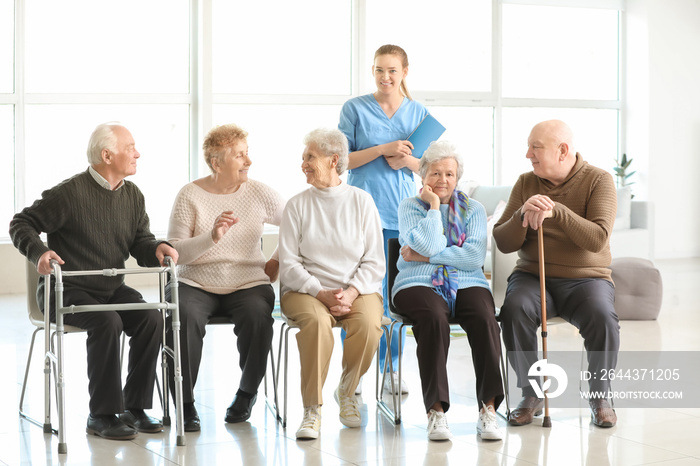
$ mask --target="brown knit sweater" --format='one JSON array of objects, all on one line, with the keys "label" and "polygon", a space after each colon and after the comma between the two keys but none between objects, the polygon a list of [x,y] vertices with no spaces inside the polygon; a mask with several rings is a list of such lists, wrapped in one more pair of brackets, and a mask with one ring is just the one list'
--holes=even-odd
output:
[{"label": "brown knit sweater", "polygon": [[544,239],[545,273],[548,278],[602,278],[612,281],[609,266],[611,262],[609,239],[616,215],[617,204],[616,191],[611,175],[605,171],[589,164],[577,153],[577,162],[564,182],[556,186],[530,172],[521,175],[513,188],[504,213],[494,227],[493,234],[499,250],[505,253],[518,251],[519,258],[515,269],[538,275],[538,245],[537,232],[529,228],[522,228],[521,209],[528,198],[536,194],[546,195],[555,202],[553,217],[544,220]]}]

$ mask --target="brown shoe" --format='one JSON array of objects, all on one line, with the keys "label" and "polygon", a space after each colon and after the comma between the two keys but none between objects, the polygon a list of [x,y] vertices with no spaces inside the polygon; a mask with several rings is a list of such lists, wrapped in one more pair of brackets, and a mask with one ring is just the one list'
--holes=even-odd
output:
[{"label": "brown shoe", "polygon": [[616,425],[617,417],[614,409],[610,405],[608,401],[604,399],[596,399],[589,402],[591,410],[591,417],[593,424],[599,427],[612,427]]},{"label": "brown shoe", "polygon": [[515,426],[520,426],[529,424],[533,421],[533,417],[541,414],[544,402],[544,400],[535,397],[525,396],[518,405],[516,409],[510,412],[508,419],[509,424]]}]

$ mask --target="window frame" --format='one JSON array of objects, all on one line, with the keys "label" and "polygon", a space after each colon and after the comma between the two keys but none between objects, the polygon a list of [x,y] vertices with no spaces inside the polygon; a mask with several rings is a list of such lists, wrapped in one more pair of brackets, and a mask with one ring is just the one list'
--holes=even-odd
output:
[{"label": "window frame", "polygon": [[[492,87],[490,92],[428,92],[412,89],[413,97],[427,106],[464,107],[493,107],[493,121],[492,184],[504,184],[514,181],[502,179],[502,109],[519,107],[612,109],[618,112],[618,155],[626,145],[625,104],[626,99],[625,78],[625,0],[491,0],[492,13],[491,55]],[[504,98],[501,91],[502,73],[502,7],[507,4],[566,7],[599,8],[618,10],[619,25],[618,48],[618,100],[608,100]],[[25,198],[25,180],[30,174],[26,165],[25,122],[26,106],[34,104],[61,104],[72,103],[95,104],[189,104],[189,176],[192,180],[207,174],[200,171],[201,146],[204,136],[213,125],[213,107],[219,104],[302,105],[340,105],[350,98],[359,95],[360,90],[373,85],[370,74],[363,70],[370,57],[365,56],[365,18],[368,0],[352,0],[350,50],[351,93],[347,95],[263,95],[219,94],[213,93],[211,73],[206,70],[212,70],[212,20],[213,8],[211,0],[188,0],[190,12],[190,79],[189,92],[176,94],[27,94],[24,88],[26,19],[23,0],[15,0],[14,63],[14,87],[12,93],[0,93],[0,103],[14,106],[14,174],[15,212],[32,200]],[[0,242],[7,241],[7,232],[0,236]],[[162,226],[153,229],[161,233]]]}]

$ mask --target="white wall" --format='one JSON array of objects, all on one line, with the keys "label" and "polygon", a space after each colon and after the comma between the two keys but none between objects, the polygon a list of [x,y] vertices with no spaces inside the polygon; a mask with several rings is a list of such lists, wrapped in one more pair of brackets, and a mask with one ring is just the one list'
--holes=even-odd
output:
[{"label": "white wall", "polygon": [[627,0],[627,38],[628,58],[626,73],[628,88],[627,103],[627,155],[635,159],[636,168],[640,173],[635,193],[653,201],[656,209],[655,236],[655,258],[670,258],[700,256],[700,215],[696,215],[700,206],[700,85],[700,2],[696,0]]}]

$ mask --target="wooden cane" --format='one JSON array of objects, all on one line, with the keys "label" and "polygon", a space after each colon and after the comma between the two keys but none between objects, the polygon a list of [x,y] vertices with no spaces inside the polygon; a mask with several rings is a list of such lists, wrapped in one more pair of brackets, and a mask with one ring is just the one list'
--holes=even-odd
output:
[{"label": "wooden cane", "polygon": [[[542,330],[541,334],[542,338],[543,359],[547,360],[547,321],[546,298],[545,273],[543,227],[541,224],[538,230],[538,241],[539,263],[540,290],[541,298],[541,320]],[[542,426],[545,427],[551,427],[551,419],[549,415],[549,406],[547,392],[547,388],[544,391],[544,416]],[[545,374],[543,379],[545,387],[548,379]]]}]

